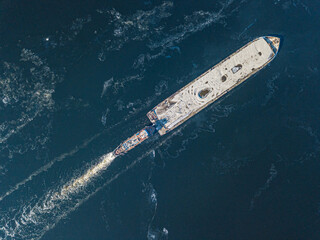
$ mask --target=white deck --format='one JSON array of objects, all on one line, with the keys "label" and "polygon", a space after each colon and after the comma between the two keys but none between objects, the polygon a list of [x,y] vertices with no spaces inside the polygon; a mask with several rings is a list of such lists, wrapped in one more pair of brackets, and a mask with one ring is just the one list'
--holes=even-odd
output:
[{"label": "white deck", "polygon": [[[274,57],[276,53],[273,51],[272,46],[274,47],[277,52],[279,45],[272,45],[275,38],[279,44],[279,38],[267,37],[268,43],[263,36],[254,40],[243,47],[221,62],[178,91],[174,94],[162,102],[147,114],[153,124],[158,119],[166,119],[167,121],[163,128],[158,132],[162,135],[172,130],[211,103],[215,101],[236,86],[244,81],[253,74],[261,69],[269,63]],[[203,97],[200,96],[202,92]]]}]

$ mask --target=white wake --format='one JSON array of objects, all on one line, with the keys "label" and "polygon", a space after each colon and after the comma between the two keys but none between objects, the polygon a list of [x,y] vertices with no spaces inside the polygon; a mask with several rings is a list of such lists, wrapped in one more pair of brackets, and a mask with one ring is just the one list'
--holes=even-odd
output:
[{"label": "white wake", "polygon": [[[116,157],[111,151],[110,153],[103,155],[98,163],[94,165],[79,177],[72,179],[60,188],[56,190],[49,191],[46,195],[37,200],[35,199],[30,201],[29,204],[23,206],[15,213],[13,219],[11,214],[5,215],[0,220],[0,239],[38,239],[42,237],[45,232],[54,227],[57,222],[64,217],[71,211],[75,209],[96,192],[91,193],[84,191],[86,186],[93,180],[93,178],[98,176],[109,167]],[[118,178],[117,174],[113,179]],[[83,194],[88,196],[83,196]]]},{"label": "white wake", "polygon": [[[147,156],[151,154],[156,149],[160,147],[169,139],[176,135],[180,131],[176,131],[165,138],[161,141],[156,143],[156,146],[143,154],[103,183],[98,186],[88,186],[96,181],[93,179],[100,176],[111,164],[116,158],[112,152],[102,156],[97,163],[84,172],[81,176],[73,178],[63,185],[55,189],[48,190],[46,194],[41,197],[36,196],[23,204],[22,206],[15,208],[7,212],[2,212],[2,215],[0,219],[0,239],[8,240],[19,239],[32,239],[34,240],[42,238],[42,236],[69,214],[77,209],[81,205],[103,188],[112,182]],[[185,124],[180,130],[184,128]]]},{"label": "white wake", "polygon": [[116,157],[111,151],[110,153],[103,155],[100,162],[92,167],[85,173],[81,176],[71,181],[63,186],[60,192],[55,194],[54,196],[59,198],[62,199],[66,198],[70,194],[77,192],[80,188],[86,186],[86,184],[92,180],[95,176],[99,175],[101,171],[105,170],[113,161]]},{"label": "white wake", "polygon": [[[55,163],[63,160],[68,157],[72,156],[77,153],[80,149],[82,149],[86,147],[94,140],[102,134],[102,132],[101,132],[86,140],[79,146],[76,147],[70,151],[62,154],[35,171],[31,174],[25,179],[19,182],[14,186],[6,192],[1,195],[0,196],[0,202],[5,198],[7,197],[16,191],[22,186],[29,182],[35,177],[44,172],[49,170]],[[1,144],[1,139],[0,142]]]}]

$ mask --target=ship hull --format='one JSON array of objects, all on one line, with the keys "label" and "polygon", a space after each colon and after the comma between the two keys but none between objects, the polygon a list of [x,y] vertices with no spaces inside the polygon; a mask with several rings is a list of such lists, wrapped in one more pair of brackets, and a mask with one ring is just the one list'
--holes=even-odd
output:
[{"label": "ship hull", "polygon": [[220,98],[263,68],[274,59],[279,49],[280,39],[276,37],[260,37],[250,42],[201,75],[184,87],[163,101],[146,114],[152,123],[159,121],[165,121],[163,128],[159,130],[159,134],[163,135],[174,129],[206,107]]},{"label": "ship hull", "polygon": [[122,143],[113,151],[113,155],[116,156],[122,155],[126,153],[137,146],[150,137],[154,135],[157,130],[156,131],[156,127],[152,126],[147,126],[135,134],[131,137],[126,140]]}]

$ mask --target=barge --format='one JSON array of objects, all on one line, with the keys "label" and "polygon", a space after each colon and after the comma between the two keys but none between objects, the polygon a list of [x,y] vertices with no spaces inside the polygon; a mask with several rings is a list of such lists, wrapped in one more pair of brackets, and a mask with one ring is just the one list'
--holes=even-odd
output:
[{"label": "barge", "polygon": [[263,36],[255,39],[244,46],[214,66],[163,101],[146,114],[153,125],[145,128],[137,133],[132,137],[123,142],[114,152],[115,156],[125,153],[141,143],[151,136],[156,132],[163,135],[173,130],[199,112],[210,104],[216,101],[237,86],[241,84],[251,76],[259,71],[270,63],[278,53],[280,45],[280,38],[272,36]]}]

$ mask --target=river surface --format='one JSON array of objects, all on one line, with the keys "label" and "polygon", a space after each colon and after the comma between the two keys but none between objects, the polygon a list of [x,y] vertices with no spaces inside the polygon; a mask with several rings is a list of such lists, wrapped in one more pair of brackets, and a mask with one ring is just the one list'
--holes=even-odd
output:
[{"label": "river surface", "polygon": [[[69,1],[28,1],[0,0],[0,239],[7,240],[80,240],[144,240],[214,240],[237,239],[249,240],[320,239],[320,79],[319,75],[320,67],[320,2],[315,0],[220,0],[185,0],[163,1],[154,0],[114,1],[73,0]],[[161,101],[254,38],[266,35],[281,36],[282,44],[278,55],[268,66],[239,87],[167,135],[153,137],[124,156],[114,158],[109,154],[118,144],[149,123],[146,113]]]}]

